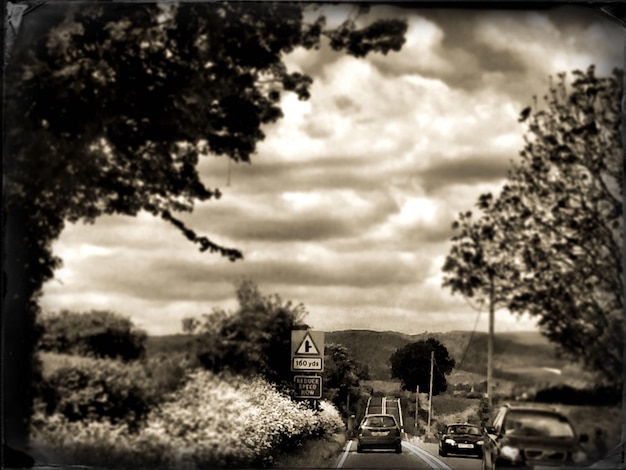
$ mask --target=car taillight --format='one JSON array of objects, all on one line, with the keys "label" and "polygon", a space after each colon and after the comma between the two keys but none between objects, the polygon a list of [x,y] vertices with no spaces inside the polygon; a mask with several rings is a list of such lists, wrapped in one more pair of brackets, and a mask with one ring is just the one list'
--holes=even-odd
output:
[{"label": "car taillight", "polygon": [[369,429],[363,428],[360,431],[360,436],[369,436],[371,435],[371,431]]}]

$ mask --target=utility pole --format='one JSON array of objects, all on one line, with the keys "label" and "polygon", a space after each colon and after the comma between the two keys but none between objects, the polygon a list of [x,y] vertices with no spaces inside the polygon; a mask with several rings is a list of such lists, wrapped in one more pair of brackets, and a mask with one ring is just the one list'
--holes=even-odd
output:
[{"label": "utility pole", "polygon": [[429,404],[428,423],[428,433],[430,434],[431,419],[432,409],[432,400],[433,378],[434,356],[434,351],[431,351],[431,358],[430,379]]},{"label": "utility pole", "polygon": [[491,411],[493,400],[493,354],[494,332],[494,278],[493,272],[490,269],[489,276],[490,287],[489,296],[489,323],[488,346],[487,369],[487,390],[488,406]]},{"label": "utility pole", "polygon": [[418,421],[419,401],[419,385],[417,385],[416,390],[416,398],[415,402],[416,406],[415,417],[415,427],[417,431],[418,425]]}]

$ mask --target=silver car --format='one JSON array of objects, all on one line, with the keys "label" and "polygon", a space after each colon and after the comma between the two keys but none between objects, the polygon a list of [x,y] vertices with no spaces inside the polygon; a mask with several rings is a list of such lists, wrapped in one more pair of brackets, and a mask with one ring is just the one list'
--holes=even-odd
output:
[{"label": "silver car", "polygon": [[401,430],[394,416],[389,414],[368,414],[363,419],[358,429],[357,438],[357,452],[361,452],[367,448],[371,449],[378,448],[391,449],[398,453],[402,453],[401,438]]}]

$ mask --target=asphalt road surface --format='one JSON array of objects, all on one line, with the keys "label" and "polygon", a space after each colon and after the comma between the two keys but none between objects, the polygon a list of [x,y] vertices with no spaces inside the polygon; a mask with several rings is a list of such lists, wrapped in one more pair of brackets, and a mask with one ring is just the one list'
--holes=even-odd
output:
[{"label": "asphalt road surface", "polygon": [[[362,469],[395,468],[431,469],[452,470],[480,470],[482,460],[475,457],[442,457],[438,455],[438,447],[436,443],[424,443],[416,439],[404,439],[402,455],[392,451],[384,450],[374,450],[356,453],[356,440],[349,440],[336,468],[358,468]],[[394,415],[400,424],[401,411],[397,398],[372,397],[368,404],[366,413],[386,413]]]},{"label": "asphalt road surface", "polygon": [[356,440],[350,440],[347,444],[336,468],[402,468],[456,470],[480,470],[482,460],[475,457],[442,457],[437,455],[437,444],[428,443],[403,441],[403,454],[397,454],[392,451],[382,450],[375,450],[356,453]]}]

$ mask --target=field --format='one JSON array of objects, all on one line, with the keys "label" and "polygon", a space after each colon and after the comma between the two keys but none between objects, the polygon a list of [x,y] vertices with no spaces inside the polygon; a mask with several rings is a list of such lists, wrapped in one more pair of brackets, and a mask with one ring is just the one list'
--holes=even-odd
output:
[{"label": "field", "polygon": [[[371,380],[391,380],[389,358],[396,350],[410,343],[433,337],[444,345],[456,362],[455,373],[463,373],[476,383],[486,379],[487,355],[487,334],[482,332],[456,331],[441,333],[424,333],[416,335],[408,335],[396,332],[382,332],[363,330],[346,330],[326,333],[326,341],[344,345],[351,353],[355,360],[368,366]],[[556,348],[538,333],[534,332],[518,332],[497,334],[494,343],[494,376],[497,380],[517,382],[526,381],[535,383],[538,379],[543,383],[592,383],[590,377],[582,372],[581,368],[557,356]],[[550,372],[546,369],[557,369],[560,373]]]}]

